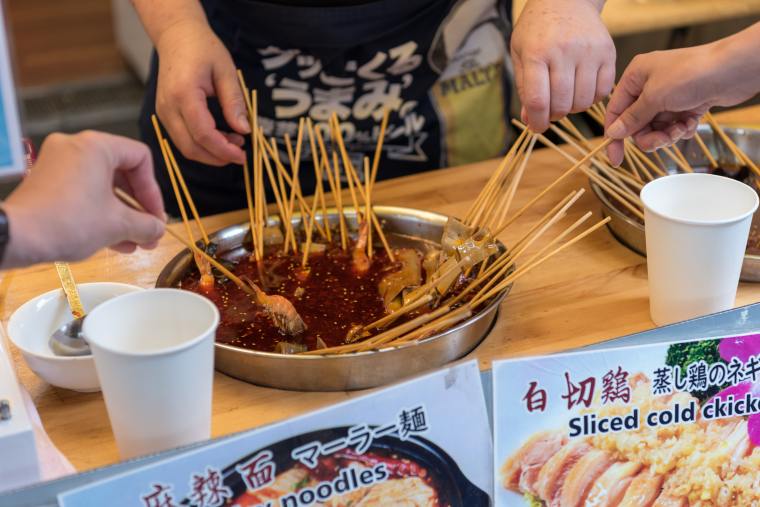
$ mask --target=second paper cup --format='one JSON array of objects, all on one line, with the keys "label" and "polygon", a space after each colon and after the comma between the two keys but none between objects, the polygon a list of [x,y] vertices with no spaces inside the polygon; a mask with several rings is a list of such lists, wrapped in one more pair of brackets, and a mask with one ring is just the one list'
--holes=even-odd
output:
[{"label": "second paper cup", "polygon": [[720,176],[690,173],[667,176],[653,181],[643,187],[641,197],[645,208],[647,259],[651,318],[659,326],[733,308],[734,302],[753,213],[758,208],[758,196],[755,190],[741,182]]}]

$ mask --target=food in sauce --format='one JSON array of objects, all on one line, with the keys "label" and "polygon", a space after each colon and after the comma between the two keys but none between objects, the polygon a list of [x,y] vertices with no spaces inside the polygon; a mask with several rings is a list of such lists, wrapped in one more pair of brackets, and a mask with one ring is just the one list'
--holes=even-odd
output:
[{"label": "food in sauce", "polygon": [[220,256],[227,267],[253,290],[253,296],[222,276],[213,284],[207,284],[196,269],[188,271],[178,283],[179,288],[200,293],[213,301],[220,310],[221,318],[216,340],[220,343],[261,351],[291,354],[355,343],[371,336],[362,328],[396,311],[403,306],[412,304],[426,294],[435,294],[431,301],[401,315],[392,322],[395,326],[430,311],[441,297],[457,295],[478,273],[470,268],[499,251],[489,231],[470,228],[451,218],[444,228],[442,249],[428,242],[408,238],[393,250],[395,260],[391,260],[386,250],[378,245],[373,248],[371,259],[367,254],[368,229],[362,224],[345,251],[336,243],[312,242],[309,247],[308,264],[303,267],[303,253],[283,252],[282,244],[273,243],[266,246],[262,260],[255,262],[243,248]]}]

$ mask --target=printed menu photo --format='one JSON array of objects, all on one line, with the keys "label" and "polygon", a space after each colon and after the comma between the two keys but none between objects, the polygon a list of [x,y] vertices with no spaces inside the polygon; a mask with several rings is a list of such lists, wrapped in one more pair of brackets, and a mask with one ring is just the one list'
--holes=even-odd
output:
[{"label": "printed menu photo", "polygon": [[494,363],[494,473],[495,505],[500,506],[625,507],[760,506],[760,335],[745,335],[501,361]]},{"label": "printed menu photo", "polygon": [[151,507],[191,506],[202,507],[236,506],[279,507],[323,506],[336,507],[365,507],[385,505],[424,507],[474,507],[491,505],[492,445],[484,396],[477,363],[467,362],[303,416],[239,435],[62,495],[58,501],[63,507],[100,505]]}]

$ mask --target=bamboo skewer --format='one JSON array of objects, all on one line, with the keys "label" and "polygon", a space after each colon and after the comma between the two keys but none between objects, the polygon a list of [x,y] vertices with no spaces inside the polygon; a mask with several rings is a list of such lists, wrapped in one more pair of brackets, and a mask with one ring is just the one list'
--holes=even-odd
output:
[{"label": "bamboo skewer", "polygon": [[585,137],[575,125],[567,116],[558,121],[566,130],[575,136],[578,141],[584,144],[587,151],[592,148],[591,142]]},{"label": "bamboo skewer", "polygon": [[[265,142],[265,147],[270,154],[278,170],[291,190],[288,202],[288,213],[291,218],[297,201],[302,215],[302,221],[308,214],[309,206],[301,193],[298,181],[298,175],[295,171],[293,175],[288,173],[288,170],[284,167],[277,154],[277,150]],[[286,148],[289,143],[289,137],[285,133],[286,143]],[[316,226],[319,228],[320,226],[317,222]]]},{"label": "bamboo skewer", "polygon": [[403,335],[396,339],[386,344],[386,347],[394,347],[402,344],[421,339],[453,326],[462,321],[472,316],[473,312],[468,306],[464,306],[457,309],[448,314],[438,318],[405,335]]},{"label": "bamboo skewer", "polygon": [[210,241],[208,235],[203,225],[196,207],[175,157],[168,140],[164,138],[163,141],[170,163],[171,162],[173,170],[189,207],[202,237],[205,245],[209,245]]},{"label": "bamboo skewer", "polygon": [[[300,192],[299,171],[295,164],[295,155],[289,135],[286,132],[283,137],[290,166],[291,174],[283,168],[283,175],[290,187],[290,195],[288,201],[288,211],[291,218],[295,210],[296,198],[299,198],[298,202],[300,213],[301,225],[305,224],[307,213],[308,205],[301,200],[302,196]],[[298,244],[297,238],[293,238],[294,242]],[[294,247],[294,252],[297,252],[297,247]],[[295,236],[295,228],[293,233]],[[286,251],[287,254],[287,246]]]},{"label": "bamboo skewer", "polygon": [[524,173],[528,160],[532,153],[538,136],[534,134],[531,137],[529,144],[524,155],[520,166],[517,170],[510,184],[509,190],[506,192],[507,198],[506,202],[501,211],[501,213],[494,225],[498,225],[506,220],[518,187]]},{"label": "bamboo skewer", "polygon": [[252,110],[252,106],[249,94],[249,90],[246,84],[242,71],[239,68],[237,71],[237,75],[240,87],[243,94],[246,105],[249,115],[250,115]]},{"label": "bamboo skewer", "polygon": [[760,168],[728,137],[709,111],[705,116],[713,131],[716,132],[721,139],[728,147],[740,163],[748,166],[756,175],[760,176]]},{"label": "bamboo skewer", "polygon": [[479,222],[485,209],[486,203],[490,200],[493,193],[503,179],[507,177],[511,168],[517,152],[523,144],[529,133],[526,128],[520,135],[507,153],[502,159],[497,169],[491,176],[483,188],[465,216],[464,223],[468,225],[473,225]]},{"label": "bamboo skewer", "polygon": [[679,158],[669,147],[664,147],[660,149],[682,170],[687,173],[692,173],[693,171],[690,165]]},{"label": "bamboo skewer", "polygon": [[263,145],[267,142],[260,130],[258,140],[263,157],[264,166],[266,170],[269,181],[272,187],[282,227],[286,230],[286,237],[290,231],[291,238],[293,234],[292,229],[292,225],[286,212],[285,203],[273,171],[270,162],[269,158]]},{"label": "bamboo skewer", "polygon": [[166,145],[156,116],[153,114],[151,118],[159,146],[161,150],[165,165],[169,175],[170,181],[178,206],[187,236],[191,243],[195,242],[189,223],[186,210],[184,204],[173,169],[166,150]]},{"label": "bamboo skewer", "polygon": [[256,223],[253,203],[251,183],[250,169],[246,158],[243,165],[244,181],[248,211],[250,229],[252,240],[252,255],[256,261],[259,261],[258,254],[258,246],[257,244],[258,240],[256,232]]},{"label": "bamboo skewer", "polygon": [[339,165],[337,157],[337,153],[333,151],[332,156],[333,160],[333,164],[332,168],[336,187],[335,199],[339,212],[339,224],[341,236],[341,245],[343,250],[346,251],[348,247],[347,242],[347,228],[343,206],[342,186],[339,169]]},{"label": "bamboo skewer", "polygon": [[656,177],[651,171],[645,162],[644,162],[636,151],[632,149],[629,149],[624,152],[628,154],[633,164],[637,170],[639,174],[643,175],[646,181],[653,181]]},{"label": "bamboo skewer", "polygon": [[[687,159],[677,145],[677,143],[674,143],[671,147],[676,156],[685,164],[691,168],[691,166]],[[692,171],[693,173],[693,167],[692,169],[691,173]]]},{"label": "bamboo skewer", "polygon": [[[365,217],[372,217],[371,190],[371,172],[369,158],[365,156],[364,161],[365,191],[366,196],[365,203]],[[372,238],[373,224],[370,223],[368,229],[367,252],[367,256],[371,261],[373,257],[373,242]],[[371,221],[371,218],[368,219]]]},{"label": "bamboo skewer", "polygon": [[[255,296],[254,291],[239,278],[213,257],[198,247],[192,242],[187,240],[173,230],[168,226],[165,231],[197,255],[203,257],[215,268],[232,281],[245,292],[250,295]],[[145,208],[131,196],[119,188],[114,188],[114,192],[116,196],[128,205],[139,211],[146,212]]]},{"label": "bamboo skewer", "polygon": [[370,182],[370,185],[374,185],[377,175],[382,154],[383,143],[389,119],[390,109],[385,109],[381,123],[380,129],[372,166],[372,173]]},{"label": "bamboo skewer", "polygon": [[378,218],[372,211],[369,217],[362,216],[358,200],[356,194],[357,190],[367,203],[367,195],[366,190],[363,190],[361,182],[355,169],[348,156],[340,131],[337,116],[333,113],[333,132],[340,150],[343,155],[344,169],[349,188],[349,190],[356,215],[357,223],[361,223],[364,220],[369,220],[368,227],[374,226],[378,233],[389,257],[391,262],[395,262],[395,256],[387,241]]},{"label": "bamboo skewer", "polygon": [[580,167],[585,164],[594,156],[609,145],[613,140],[609,138],[601,142],[586,155],[556,179],[549,185],[532,199],[508,220],[503,224],[499,228],[494,234],[495,237],[502,232],[522,215],[526,211],[555,187]]},{"label": "bamboo skewer", "polygon": [[319,195],[322,214],[322,219],[325,229],[320,231],[323,237],[328,243],[332,242],[329,220],[327,215],[323,181],[321,174],[322,166],[317,148],[313,124],[310,117],[306,122],[309,139],[310,149],[312,153],[312,158],[315,174],[316,181],[315,196]]},{"label": "bamboo skewer", "polygon": [[[507,274],[509,269],[513,266],[520,257],[532,244],[546,233],[551,227],[562,219],[566,215],[567,211],[584,193],[579,191],[570,195],[564,204],[537,230],[535,234],[528,239],[521,245],[519,249],[514,249],[507,263],[506,260],[503,265],[490,276],[484,287],[479,290],[479,295],[486,291],[501,278]],[[477,294],[473,299],[477,299]]]},{"label": "bamboo skewer", "polygon": [[697,144],[707,159],[711,168],[716,170],[719,166],[718,163],[711,153],[701,136],[698,132],[695,132],[694,138]]},{"label": "bamboo skewer", "polygon": [[[600,172],[607,176],[607,180],[588,169],[582,167],[585,173],[609,194],[614,197],[631,211],[643,220],[643,214],[633,206],[641,206],[640,200],[637,193],[636,193],[618,178],[615,178],[616,174],[608,171],[603,164],[595,166],[602,169]],[[539,136],[542,143],[556,150],[572,162],[577,162],[575,159],[555,144],[543,136]],[[584,151],[579,146],[573,145],[583,153]],[[557,133],[562,136],[563,132],[556,130]],[[632,166],[635,171],[635,167],[632,162]],[[630,178],[625,181],[630,182]],[[642,187],[638,185],[639,190]],[[521,125],[518,121],[516,124]],[[571,143],[570,139],[566,139]]]},{"label": "bamboo skewer", "polygon": [[[644,215],[638,207],[642,206],[640,198],[625,187],[617,187],[609,180],[603,178],[594,172],[581,166],[582,171],[608,194],[625,207],[632,213],[644,221]],[[550,147],[548,143],[555,144],[545,138],[540,141]],[[564,151],[559,146],[553,145],[560,152]],[[568,160],[574,160],[572,156],[567,155]]]},{"label": "bamboo skewer", "polygon": [[[612,180],[620,186],[625,188],[629,185],[638,190],[644,187],[638,179],[638,181],[626,173],[619,171],[595,157],[590,160],[596,169]],[[552,131],[556,133],[562,139],[577,150],[583,155],[587,154],[589,150],[580,146],[567,136],[568,135],[551,124]],[[521,128],[528,128],[523,124],[515,120],[513,123]]]},{"label": "bamboo skewer", "polygon": [[658,151],[659,150],[654,150],[653,152],[652,150],[652,155],[656,162],[656,164],[662,173],[662,174],[666,175],[667,173],[667,167]]},{"label": "bamboo skewer", "polygon": [[284,176],[288,175],[279,158],[279,151],[277,147],[276,139],[273,137],[271,140],[271,144],[264,142],[264,148],[270,154],[275,165],[281,197],[285,214],[285,220],[288,225],[283,246],[283,252],[287,253],[289,247],[292,247],[294,252],[297,251],[297,246],[293,224],[292,215],[292,207],[289,206],[289,199]]},{"label": "bamboo skewer", "polygon": [[[312,242],[314,226],[316,221],[316,213],[319,202],[319,197],[320,187],[317,187],[317,194],[313,197],[311,212],[306,229],[306,239],[305,246],[303,250],[301,268],[305,269],[307,264]],[[316,169],[317,173],[317,177],[320,178],[321,176],[318,165]]]},{"label": "bamboo skewer", "polygon": [[[643,206],[637,193],[624,184],[618,179],[613,179],[609,173],[605,174],[609,179],[604,179],[592,171],[582,167],[582,170],[609,195],[617,200],[631,212],[643,221],[645,216],[642,214]],[[554,149],[560,153],[573,163],[578,162],[574,158],[566,153],[566,152],[543,136],[540,136],[540,140],[546,145]],[[561,137],[564,133],[558,129],[555,130]],[[572,142],[565,134],[563,138],[570,143]],[[583,153],[583,149],[573,143],[575,147]],[[635,152],[631,152],[632,157],[636,157]],[[521,125],[517,121],[516,124]]]},{"label": "bamboo skewer", "polygon": [[[647,166],[650,170],[662,176],[667,176],[667,171],[663,168],[665,167],[663,162],[657,151],[653,151],[653,156],[660,161],[656,164],[642,151],[633,143],[629,141],[630,150],[635,154],[641,162]],[[658,164],[662,164],[661,168]]]},{"label": "bamboo skewer", "polygon": [[[496,259],[488,268],[483,271],[463,290],[452,300],[452,304],[456,304],[459,302],[478,286],[506,273],[514,262],[517,253],[523,251],[539,238],[549,228],[544,228],[545,224],[550,221],[555,220],[555,217],[560,217],[568,207],[566,206],[572,199],[574,203],[586,191],[583,189],[571,192],[540,219],[515,242],[511,250],[507,251]],[[533,234],[540,229],[539,233]]]},{"label": "bamboo skewer", "polygon": [[339,225],[341,240],[341,247],[345,252],[347,249],[347,238],[346,225],[342,200],[342,189],[338,166],[337,154],[333,150],[333,162],[331,166],[327,150],[322,136],[318,129],[315,129],[315,135],[329,183],[334,202],[338,212]]},{"label": "bamboo skewer", "polygon": [[[451,304],[455,304],[462,300],[466,295],[484,282],[486,283],[471,300],[472,301],[487,291],[503,277],[509,275],[509,270],[515,263],[517,255],[513,255],[500,259],[495,264],[494,269],[489,272],[481,279],[476,280],[472,283],[457,296],[454,299]],[[545,220],[540,229],[533,237],[526,237],[525,246],[520,253],[524,252],[527,248],[539,238],[551,227],[560,220],[565,217],[567,209],[573,204],[568,201],[574,197],[573,201],[577,200],[576,192],[572,192],[561,204],[562,210],[554,213]],[[588,212],[568,228],[549,242],[526,263],[527,266],[536,258],[561,240],[587,220],[593,213]],[[577,191],[582,195],[583,189]]]},{"label": "bamboo skewer", "polygon": [[517,148],[508,162],[504,167],[491,187],[486,193],[481,203],[481,209],[473,218],[470,224],[473,227],[488,227],[490,223],[498,217],[500,209],[505,206],[509,198],[509,193],[504,191],[504,187],[510,178],[514,179],[514,173],[517,168],[527,161],[526,154],[529,145],[532,147],[534,143],[531,142],[532,135],[523,139],[523,143]]},{"label": "bamboo skewer", "polygon": [[373,322],[361,327],[361,333],[372,329],[382,329],[396,320],[400,317],[422,307],[423,306],[433,301],[433,296],[428,293],[408,304],[403,306],[397,310]]},{"label": "bamboo skewer", "polygon": [[492,297],[505,289],[517,279],[555,255],[589,235],[605,225],[612,219],[607,217],[588,229],[561,245],[542,257],[537,259],[531,263],[527,264],[502,281],[487,293],[483,295],[477,300],[470,303],[471,308],[475,308]]}]

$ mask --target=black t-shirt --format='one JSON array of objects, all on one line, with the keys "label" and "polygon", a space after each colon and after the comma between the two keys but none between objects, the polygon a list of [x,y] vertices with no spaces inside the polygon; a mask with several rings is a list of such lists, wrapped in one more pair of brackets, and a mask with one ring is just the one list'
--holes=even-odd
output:
[{"label": "black t-shirt", "polygon": [[[374,152],[384,108],[391,111],[378,178],[387,178],[494,157],[503,151],[514,136],[508,122],[510,99],[508,51],[510,5],[503,0],[378,0],[362,2],[290,0],[271,2],[252,0],[203,1],[209,21],[244,74],[249,87],[258,89],[259,124],[267,135],[281,140],[286,132],[295,140],[299,118],[307,116],[326,132],[328,118],[333,112],[339,116],[348,151],[356,166],[361,167],[361,157]],[[211,168],[183,159],[179,161],[202,215],[246,207],[241,167]],[[141,122],[144,137],[154,150],[158,176],[170,212],[176,212],[176,204],[148,119],[154,110],[156,64],[155,60]],[[313,188],[314,176],[308,142],[303,143],[301,178],[306,193]],[[215,99],[209,102],[220,126],[225,126]]]}]

